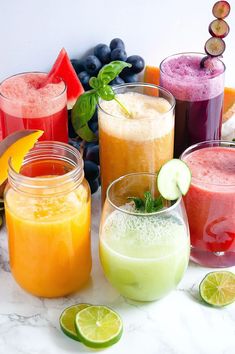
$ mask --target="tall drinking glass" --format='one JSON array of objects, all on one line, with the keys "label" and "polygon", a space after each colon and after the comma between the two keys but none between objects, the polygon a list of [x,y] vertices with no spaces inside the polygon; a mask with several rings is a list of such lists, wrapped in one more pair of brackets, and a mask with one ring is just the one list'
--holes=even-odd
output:
[{"label": "tall drinking glass", "polygon": [[68,128],[67,103],[66,86],[62,79],[58,78],[53,82],[46,85],[42,86],[46,78],[47,74],[38,72],[30,72],[15,75],[7,79],[0,84],[0,119],[3,139],[10,134],[18,130],[31,129],[36,129],[43,130],[44,133],[40,140],[51,140],[63,142],[68,142]]},{"label": "tall drinking glass", "polygon": [[191,249],[191,256],[192,260],[205,266],[214,267],[226,267],[235,265],[235,143],[219,141],[209,141],[193,145],[184,152],[181,157],[189,166],[192,172],[192,182],[188,193],[184,198],[186,209],[188,215],[192,248]]},{"label": "tall drinking glass", "polygon": [[115,101],[99,101],[99,132],[102,199],[104,201],[107,188],[110,183],[117,178],[125,174],[135,172],[157,172],[164,163],[173,157],[174,131],[174,112],[175,100],[171,93],[161,87],[141,83],[118,85],[114,89],[117,99],[124,104],[131,114],[130,116],[126,115],[124,109]]},{"label": "tall drinking glass", "polygon": [[184,150],[191,145],[206,140],[215,140],[221,138],[222,112],[223,105],[224,83],[224,78],[225,66],[222,61],[216,58],[210,59],[202,66],[202,59],[205,58],[205,54],[197,53],[181,53],[169,57],[162,61],[160,65],[160,84],[172,93],[176,99],[175,120],[175,129],[174,156],[178,158]]},{"label": "tall drinking glass", "polygon": [[129,197],[136,197],[143,198],[145,191],[150,191],[156,197],[158,193],[156,186],[156,175],[145,173],[133,173],[122,177],[114,181],[109,187],[107,191],[107,196],[103,210],[100,228],[100,258],[105,275],[110,282],[123,296],[140,301],[150,301],[158,299],[162,297],[177,286],[183,275],[188,265],[190,247],[187,217],[184,208],[183,202],[181,198],[171,204],[166,204],[164,208],[158,212],[148,213],[136,211]]}]

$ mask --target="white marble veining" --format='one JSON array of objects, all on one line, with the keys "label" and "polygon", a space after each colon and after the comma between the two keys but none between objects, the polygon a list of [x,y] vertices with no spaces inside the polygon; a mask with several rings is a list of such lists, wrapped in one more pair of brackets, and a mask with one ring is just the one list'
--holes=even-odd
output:
[{"label": "white marble veining", "polygon": [[[208,307],[201,302],[198,296],[198,285],[206,273],[211,270],[191,264],[177,289],[160,301],[145,304],[127,300],[118,294],[105,279],[100,266],[98,255],[98,229],[100,214],[100,196],[97,192],[93,197],[92,245],[93,259],[93,267],[90,280],[86,287],[74,295],[58,299],[44,299],[31,296],[21,289],[14,280],[9,270],[6,233],[4,227],[0,232],[0,354],[48,354],[81,353],[95,353],[87,347],[66,337],[60,330],[58,319],[61,312],[64,308],[78,302],[86,302],[96,304],[107,304],[117,311],[122,317],[124,325],[124,332],[120,342],[104,351],[109,354],[235,354],[235,304],[219,309]],[[235,266],[230,270],[235,271]]]}]

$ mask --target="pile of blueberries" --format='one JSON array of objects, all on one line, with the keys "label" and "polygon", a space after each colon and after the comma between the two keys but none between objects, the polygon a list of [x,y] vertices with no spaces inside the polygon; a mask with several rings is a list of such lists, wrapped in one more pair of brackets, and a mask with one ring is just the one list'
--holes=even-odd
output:
[{"label": "pile of blueberries", "polygon": [[[132,68],[126,68],[109,84],[116,85],[127,83],[133,83],[138,81],[138,75],[144,68],[145,64],[144,60],[141,56],[135,55],[127,56],[124,42],[119,38],[113,38],[109,46],[105,44],[99,44],[94,48],[94,52],[83,59],[72,59],[71,62],[83,86],[85,91],[90,90],[89,81],[90,77],[96,76],[102,67],[112,61],[117,60],[124,61],[132,64]],[[98,124],[98,120],[97,109],[94,115],[88,124],[90,128],[97,136],[97,142],[86,142],[83,149],[83,153],[85,177],[89,183],[92,193],[96,192],[99,187],[100,183],[99,158]],[[71,112],[69,112],[69,143],[79,150],[82,143],[78,138],[72,127],[70,116]]]}]

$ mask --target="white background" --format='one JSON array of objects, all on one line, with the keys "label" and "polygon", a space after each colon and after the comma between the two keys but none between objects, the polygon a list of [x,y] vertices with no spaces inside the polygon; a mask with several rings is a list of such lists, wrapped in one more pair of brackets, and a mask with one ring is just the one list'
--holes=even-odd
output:
[{"label": "white background", "polygon": [[[53,63],[61,47],[65,47],[71,58],[79,58],[95,45],[101,42],[108,44],[113,37],[120,37],[126,42],[127,55],[138,54],[143,56],[148,64],[158,65],[162,59],[171,54],[183,51],[203,51],[205,41],[209,38],[208,25],[213,19],[211,11],[214,0],[66,0],[0,0],[0,80],[15,73],[34,70],[47,71]],[[235,87],[235,0],[229,0],[233,8],[227,20],[230,25],[231,30],[226,40],[227,48],[224,57],[224,61],[227,67],[226,78],[226,84]]]}]

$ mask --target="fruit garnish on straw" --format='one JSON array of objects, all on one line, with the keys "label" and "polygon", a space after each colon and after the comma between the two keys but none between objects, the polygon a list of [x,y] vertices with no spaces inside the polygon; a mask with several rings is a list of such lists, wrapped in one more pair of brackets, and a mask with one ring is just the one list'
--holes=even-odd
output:
[{"label": "fruit garnish on straw", "polygon": [[208,57],[203,58],[200,64],[201,68],[206,68],[207,59],[209,59],[212,57],[221,57],[224,52],[226,47],[225,43],[223,39],[228,35],[230,29],[228,23],[223,19],[228,16],[230,12],[230,4],[226,1],[217,1],[214,5],[212,11],[213,15],[217,18],[209,24],[208,30],[212,37],[207,40],[204,48],[206,53]]},{"label": "fruit garnish on straw", "polygon": [[189,168],[185,162],[179,159],[172,159],[165,163],[161,168],[157,176],[157,187],[160,194],[159,198],[153,198],[151,191],[145,191],[143,199],[138,197],[128,197],[128,199],[134,202],[136,212],[151,213],[156,212],[160,210],[166,205],[165,201],[174,201],[178,199],[182,195],[186,195],[189,189],[191,182],[191,172]]},{"label": "fruit garnish on straw", "polygon": [[127,67],[131,67],[131,64],[125,62],[119,61],[114,61],[104,66],[101,69],[96,77],[91,77],[89,81],[89,85],[93,88],[91,90],[84,93],[79,97],[74,106],[72,110],[72,121],[73,127],[77,134],[83,139],[87,141],[92,141],[97,139],[96,135],[91,131],[88,125],[88,122],[92,117],[95,111],[99,98],[109,101],[114,99],[122,108],[126,115],[130,117],[130,113],[126,107],[118,100],[112,87],[109,83],[117,77],[121,73],[123,69]]},{"label": "fruit garnish on straw", "polygon": [[227,36],[230,30],[229,26],[226,21],[225,21],[221,19],[217,19],[213,21],[212,21],[209,26],[209,32],[211,35],[211,36],[219,38],[223,38]]},{"label": "fruit garnish on straw", "polygon": [[44,132],[40,130],[20,130],[8,136],[0,142],[0,167],[1,165],[0,174],[0,186],[4,183],[7,178],[8,170],[8,162],[11,157],[11,162],[12,166],[16,172],[19,172],[25,156],[34,146],[38,139],[42,136]]},{"label": "fruit garnish on straw", "polygon": [[230,11],[230,4],[226,1],[217,1],[214,5],[212,10],[213,16],[219,19],[223,19],[227,17],[229,15]]},{"label": "fruit garnish on straw", "polygon": [[205,45],[205,50],[208,55],[213,57],[217,57],[222,55],[224,53],[226,45],[222,38],[210,37],[212,38],[208,39]]}]

